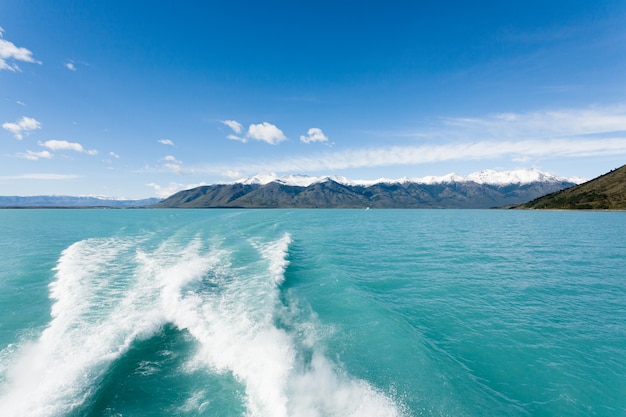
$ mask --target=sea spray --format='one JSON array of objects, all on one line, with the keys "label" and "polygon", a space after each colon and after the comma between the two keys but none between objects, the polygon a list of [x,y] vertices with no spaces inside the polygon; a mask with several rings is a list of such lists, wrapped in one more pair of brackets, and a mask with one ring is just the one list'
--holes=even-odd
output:
[{"label": "sea spray", "polygon": [[303,363],[303,355],[297,351],[303,343],[297,340],[297,335],[277,326],[277,315],[285,310],[279,302],[280,285],[283,281],[291,236],[285,235],[276,241],[263,243],[256,241],[250,244],[261,254],[255,263],[236,267],[222,258],[219,270],[222,276],[214,278],[213,283],[219,285],[211,291],[184,291],[176,285],[167,288],[164,304],[171,321],[180,328],[188,330],[200,345],[191,368],[197,369],[205,366],[218,372],[230,372],[245,386],[247,414],[252,417],[287,416],[299,417],[330,416],[342,417],[371,416],[384,417],[401,415],[394,403],[364,381],[352,378],[325,357],[321,348],[315,348],[312,363]]},{"label": "sea spray", "polygon": [[[310,336],[319,330],[320,324],[297,311],[297,299],[289,306],[283,305],[282,288],[289,263],[290,233],[270,240],[256,236],[229,246],[221,236],[189,236],[177,232],[156,245],[145,236],[84,239],[66,248],[59,257],[50,287],[51,320],[38,338],[3,350],[2,359],[7,361],[0,393],[0,415],[45,417],[74,415],[85,410],[100,410],[99,390],[111,369],[128,354],[137,341],[148,339],[160,333],[169,322],[195,340],[196,348],[182,372],[189,371],[232,375],[243,387],[246,415],[252,417],[397,416],[401,414],[396,403],[365,381],[351,376],[337,363],[326,356],[322,340]],[[196,390],[189,398],[171,409],[201,414],[210,404],[205,390]],[[292,329],[280,324],[286,318],[294,323]],[[138,372],[146,374],[146,363],[140,362]]]},{"label": "sea spray", "polygon": [[[555,415],[612,417],[626,415],[626,329],[625,213],[413,210],[8,210],[0,215],[2,255],[0,259],[0,416],[86,417],[151,415],[158,416],[271,416],[274,409],[291,417],[340,416],[414,416]],[[263,398],[262,383],[269,384],[272,397]]]},{"label": "sea spray", "polygon": [[[253,416],[287,416],[284,386],[293,358],[292,345],[289,335],[274,326],[272,298],[276,297],[275,277],[264,266],[259,273],[258,264],[267,262],[262,258],[258,258],[255,264],[232,267],[222,259],[222,265],[214,271],[213,282],[218,288],[207,286],[209,291],[186,292],[176,285],[166,288],[164,306],[172,322],[180,328],[188,330],[200,345],[196,356],[197,366],[203,363],[211,369],[221,372],[231,372],[245,387],[247,395],[246,401],[249,414]],[[284,258],[285,253],[279,253],[280,258]]]},{"label": "sea spray", "polygon": [[283,283],[285,270],[289,264],[288,255],[289,245],[293,242],[291,237],[287,232],[283,237],[275,241],[266,244],[256,243],[254,245],[259,251],[265,259],[269,261],[269,265],[268,270],[275,285],[279,286]]},{"label": "sea spray", "polygon": [[147,283],[139,283],[124,288],[124,271],[116,267],[123,254],[128,251],[131,244],[114,240],[92,239],[76,243],[63,252],[56,268],[55,280],[50,284],[50,298],[54,301],[51,311],[52,320],[36,342],[27,343],[17,352],[7,378],[8,389],[3,393],[0,402],[0,416],[48,416],[63,415],[81,404],[90,396],[96,383],[106,371],[109,364],[125,352],[134,339],[153,334],[163,322],[161,314],[154,310],[147,312],[137,308],[140,298],[149,298],[153,288]]}]

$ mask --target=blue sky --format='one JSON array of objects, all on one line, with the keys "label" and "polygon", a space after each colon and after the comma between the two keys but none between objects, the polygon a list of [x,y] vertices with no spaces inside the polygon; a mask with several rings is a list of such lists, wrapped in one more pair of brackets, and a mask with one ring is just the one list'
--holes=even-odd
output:
[{"label": "blue sky", "polygon": [[168,195],[178,190],[262,173],[324,175],[341,175],[354,179],[416,177],[492,169],[534,168],[564,176],[594,177],[626,163],[626,2],[622,1],[294,1],[238,2],[23,0],[0,2],[0,125],[0,195],[97,195],[134,198]]}]

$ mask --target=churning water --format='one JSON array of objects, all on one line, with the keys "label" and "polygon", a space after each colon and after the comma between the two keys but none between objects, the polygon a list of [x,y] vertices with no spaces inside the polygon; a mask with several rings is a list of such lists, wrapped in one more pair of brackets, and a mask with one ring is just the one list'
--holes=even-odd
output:
[{"label": "churning water", "polygon": [[0,416],[248,416],[252,417],[519,416],[626,416],[626,213],[442,210],[230,210],[1,210],[0,219]]}]

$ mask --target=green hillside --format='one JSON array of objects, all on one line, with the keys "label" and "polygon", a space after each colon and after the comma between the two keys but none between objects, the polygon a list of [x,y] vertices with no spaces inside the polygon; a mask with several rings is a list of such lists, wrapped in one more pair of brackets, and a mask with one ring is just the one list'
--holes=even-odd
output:
[{"label": "green hillside", "polygon": [[596,210],[626,210],[626,165],[621,167],[601,176],[582,184],[554,193],[539,198],[519,206],[519,208],[544,209],[573,209]]}]

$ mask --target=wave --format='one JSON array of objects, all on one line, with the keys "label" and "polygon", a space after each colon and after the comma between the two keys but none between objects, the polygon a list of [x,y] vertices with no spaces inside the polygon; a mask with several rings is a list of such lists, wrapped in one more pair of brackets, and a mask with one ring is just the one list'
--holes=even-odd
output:
[{"label": "wave", "polygon": [[139,305],[147,305],[155,289],[153,284],[132,279],[121,259],[127,258],[133,247],[132,243],[111,239],[92,239],[75,243],[63,252],[57,264],[55,279],[50,285],[50,297],[53,302],[51,310],[52,321],[36,341],[24,344],[14,357],[6,377],[7,383],[0,398],[0,414],[8,416],[52,416],[63,415],[83,403],[92,395],[97,382],[106,372],[111,363],[125,353],[133,340],[148,337],[158,331],[165,319],[156,309],[144,310]]},{"label": "wave", "polygon": [[[53,281],[50,285],[51,321],[37,340],[23,344],[13,353],[0,390],[0,416],[61,416],[84,407],[96,396],[99,385],[113,364],[128,352],[133,342],[149,338],[170,324],[189,333],[195,341],[196,349],[185,365],[185,372],[197,371],[232,375],[244,388],[246,415],[252,417],[313,416],[401,416],[401,408],[392,399],[363,380],[352,377],[324,355],[324,346],[315,335],[318,324],[281,300],[281,288],[289,262],[290,234],[285,234],[274,240],[255,239],[234,247],[222,247],[224,241],[204,241],[198,236],[185,240],[169,238],[151,250],[140,240],[115,238],[83,240],[68,247],[58,260]],[[199,390],[181,403],[180,410],[201,415],[211,398],[204,398],[208,391]],[[298,332],[280,323],[299,320]]]}]

